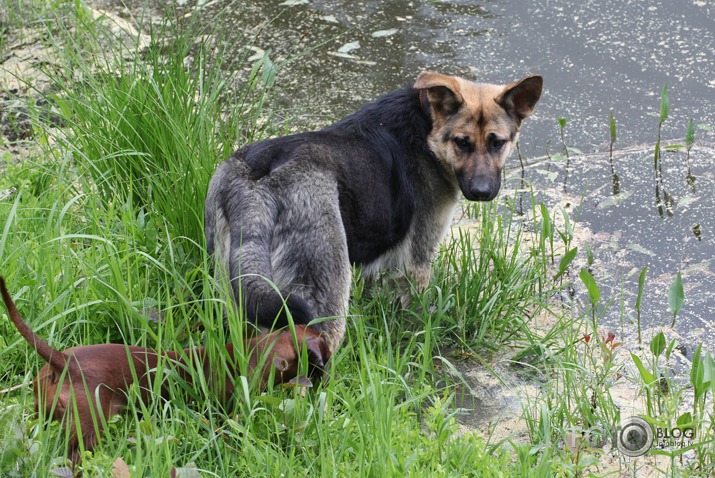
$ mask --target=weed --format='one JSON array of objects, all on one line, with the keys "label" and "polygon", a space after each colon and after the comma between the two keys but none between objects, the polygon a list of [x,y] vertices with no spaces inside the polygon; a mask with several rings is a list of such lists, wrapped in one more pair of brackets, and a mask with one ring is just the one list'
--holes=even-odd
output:
[{"label": "weed", "polygon": [[560,137],[563,148],[563,152],[566,157],[570,159],[568,147],[566,145],[564,137],[564,131],[567,123],[567,119],[562,117],[558,117],[558,122],[560,130]]}]

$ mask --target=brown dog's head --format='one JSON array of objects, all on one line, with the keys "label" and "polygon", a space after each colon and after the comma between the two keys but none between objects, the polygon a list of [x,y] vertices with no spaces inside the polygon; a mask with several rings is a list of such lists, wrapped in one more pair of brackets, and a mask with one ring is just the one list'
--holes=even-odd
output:
[{"label": "brown dog's head", "polygon": [[297,378],[298,374],[301,353],[304,348],[308,359],[308,378],[315,379],[322,377],[326,364],[331,357],[331,353],[325,336],[315,330],[304,325],[295,325],[295,342],[291,330],[287,329],[253,338],[248,345],[251,356],[249,363],[249,368],[254,369],[260,364],[264,355],[269,354],[262,369],[262,387],[266,383],[272,365],[276,370],[274,384],[287,383]]},{"label": "brown dog's head", "polygon": [[448,171],[452,172],[464,196],[469,200],[488,201],[495,198],[501,186],[501,173],[506,159],[517,140],[522,120],[530,115],[541,95],[543,80],[541,76],[532,76],[507,85],[478,84],[464,79],[432,72],[422,72],[413,87],[427,92],[433,120],[433,127],[428,138],[429,147]]}]

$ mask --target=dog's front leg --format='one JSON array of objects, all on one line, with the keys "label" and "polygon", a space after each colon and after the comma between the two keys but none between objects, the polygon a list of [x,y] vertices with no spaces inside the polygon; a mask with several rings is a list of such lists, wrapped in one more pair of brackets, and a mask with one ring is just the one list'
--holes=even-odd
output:
[{"label": "dog's front leg", "polygon": [[454,208],[454,203],[447,200],[438,213],[427,217],[431,220],[419,221],[415,228],[409,244],[409,252],[402,268],[405,273],[396,279],[400,287],[400,300],[403,308],[408,308],[414,295],[422,295],[429,284],[432,273],[431,265],[437,251],[438,245],[447,232]]},{"label": "dog's front leg", "polygon": [[431,276],[431,266],[428,262],[427,264],[413,265],[407,267],[404,273],[397,277],[396,281],[399,287],[399,295],[400,303],[403,309],[409,308],[412,301],[413,296],[421,295],[426,289],[429,284]]}]

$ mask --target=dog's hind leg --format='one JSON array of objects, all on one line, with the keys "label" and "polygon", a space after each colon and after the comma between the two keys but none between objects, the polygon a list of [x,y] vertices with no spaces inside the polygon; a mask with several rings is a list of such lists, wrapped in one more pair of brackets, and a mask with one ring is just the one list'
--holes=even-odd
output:
[{"label": "dog's hind leg", "polygon": [[214,276],[230,283],[235,303],[242,305],[250,321],[266,329],[285,326],[287,318],[286,309],[290,310],[295,322],[306,324],[314,318],[310,306],[297,295],[287,297],[286,291],[277,291],[271,282],[275,282],[271,265],[270,249],[279,210],[270,187],[270,178],[256,180],[250,179],[250,170],[240,158],[233,158],[219,166],[210,184],[205,207],[205,223],[208,252],[215,257]]},{"label": "dog's hind leg", "polygon": [[280,188],[283,194],[280,203],[280,211],[273,237],[271,252],[274,279],[283,291],[298,295],[309,304],[316,318],[325,319],[312,324],[311,328],[325,334],[331,351],[335,350],[342,340],[345,332],[345,319],[348,309],[352,276],[346,237],[340,212],[337,186],[329,173],[314,170],[309,173],[289,175],[290,180],[282,182]]}]

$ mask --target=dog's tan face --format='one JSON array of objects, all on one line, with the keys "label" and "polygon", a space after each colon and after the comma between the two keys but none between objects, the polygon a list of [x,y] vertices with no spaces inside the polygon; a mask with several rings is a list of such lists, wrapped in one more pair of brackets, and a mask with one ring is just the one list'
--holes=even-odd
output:
[{"label": "dog's tan face", "polygon": [[541,76],[532,76],[508,85],[479,84],[456,77],[430,72],[424,72],[417,78],[414,88],[427,90],[433,118],[433,127],[428,139],[429,146],[435,155],[453,175],[465,197],[470,200],[489,201],[495,198],[501,186],[501,172],[508,156],[517,140],[521,121],[530,115],[541,95],[543,81]]}]

